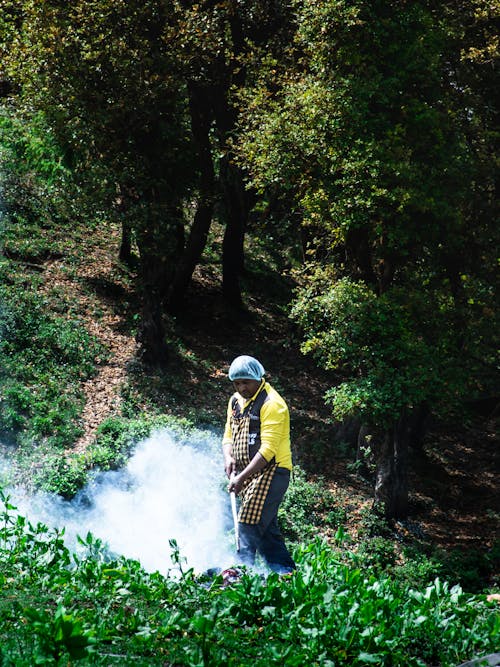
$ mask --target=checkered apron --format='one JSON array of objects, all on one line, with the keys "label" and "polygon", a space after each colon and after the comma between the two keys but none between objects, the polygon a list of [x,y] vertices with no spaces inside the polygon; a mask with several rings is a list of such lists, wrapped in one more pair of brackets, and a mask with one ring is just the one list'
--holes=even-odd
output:
[{"label": "checkered apron", "polygon": [[[277,465],[273,459],[264,468],[245,480],[242,490],[239,495],[240,503],[238,518],[240,523],[257,524],[260,520],[265,500]],[[232,454],[235,460],[237,473],[241,472],[250,462],[249,453],[249,432],[251,403],[240,416],[232,415],[231,424],[233,441]]]}]

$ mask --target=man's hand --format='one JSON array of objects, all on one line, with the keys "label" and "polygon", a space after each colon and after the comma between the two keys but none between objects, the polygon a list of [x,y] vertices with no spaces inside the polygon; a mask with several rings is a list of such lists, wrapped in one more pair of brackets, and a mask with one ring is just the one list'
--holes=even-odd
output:
[{"label": "man's hand", "polygon": [[264,468],[267,464],[267,461],[258,452],[243,471],[231,478],[229,474],[230,480],[228,488],[229,492],[233,492],[237,494],[242,490],[245,480]]},{"label": "man's hand", "polygon": [[242,476],[241,474],[239,475],[235,475],[230,478],[230,482],[228,488],[229,492],[234,492],[237,496],[241,490],[242,489],[244,480],[243,481]]},{"label": "man's hand", "polygon": [[235,461],[233,457],[230,455],[224,457],[224,467],[227,477],[230,478],[232,473],[236,471]]}]

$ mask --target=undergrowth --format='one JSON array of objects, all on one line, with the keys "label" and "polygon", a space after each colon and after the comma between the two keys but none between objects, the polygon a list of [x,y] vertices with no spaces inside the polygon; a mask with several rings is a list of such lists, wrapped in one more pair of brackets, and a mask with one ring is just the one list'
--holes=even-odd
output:
[{"label": "undergrowth", "polygon": [[40,443],[60,449],[71,445],[81,432],[78,422],[82,407],[81,382],[91,376],[95,370],[95,359],[103,352],[100,346],[86,330],[80,321],[48,313],[42,295],[17,285],[13,287],[4,283],[0,288],[0,301],[2,305],[0,312],[0,387],[2,398],[0,404],[0,420],[5,438],[20,445],[31,446]]},{"label": "undergrowth", "polygon": [[125,467],[133,451],[140,441],[144,440],[155,431],[168,428],[182,442],[189,442],[190,446],[195,446],[197,437],[203,437],[203,432],[199,431],[189,420],[169,415],[156,415],[146,414],[141,417],[131,418],[112,416],[103,421],[99,427],[95,439],[84,452],[69,454],[62,457],[57,454],[50,454],[45,457],[44,466],[32,472],[31,483],[34,488],[59,495],[68,500],[72,499],[83,486],[88,483],[95,472],[115,470]]},{"label": "undergrowth", "polygon": [[70,664],[93,665],[255,665],[265,667],[272,665],[335,667],[373,664],[397,667],[454,666],[467,658],[496,650],[500,626],[500,617],[482,595],[471,596],[437,578],[425,588],[415,589],[342,559],[319,538],[295,550],[298,571],[285,580],[272,573],[266,578],[249,571],[231,587],[224,587],[220,576],[213,579],[177,568],[181,558],[172,541],[172,577],[145,572],[136,561],[119,558],[112,561],[101,543],[90,534],[80,539],[81,551],[71,554],[63,544],[62,535],[18,517],[4,495],[0,529],[0,577],[3,593],[0,603],[0,663],[3,667]]},{"label": "undergrowth", "polygon": [[286,537],[293,541],[300,541],[314,537],[320,531],[335,530],[345,523],[347,516],[344,497],[335,497],[328,489],[321,478],[313,481],[307,479],[305,471],[299,466],[294,466],[291,482],[279,510],[279,518],[281,527]]},{"label": "undergrowth", "polygon": [[16,447],[16,466],[22,477],[24,471],[40,470],[55,461],[62,465],[61,451],[70,447],[83,432],[80,419],[83,407],[82,382],[91,377],[107,354],[101,344],[87,330],[75,304],[56,286],[46,285],[44,262],[64,256],[68,266],[75,259],[79,230],[89,225],[78,212],[78,203],[71,198],[75,191],[56,145],[41,116],[28,119],[6,107],[0,111],[0,251],[0,407],[1,443]]}]

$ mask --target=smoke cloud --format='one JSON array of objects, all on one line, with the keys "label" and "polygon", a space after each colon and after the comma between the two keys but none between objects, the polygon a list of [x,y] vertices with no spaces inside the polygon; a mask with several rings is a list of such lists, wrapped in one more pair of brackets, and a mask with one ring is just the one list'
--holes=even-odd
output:
[{"label": "smoke cloud", "polygon": [[21,488],[9,489],[12,504],[34,525],[39,521],[53,528],[65,528],[65,543],[71,550],[77,550],[77,534],[84,538],[89,531],[104,542],[112,553],[139,560],[146,570],[167,574],[172,568],[170,540],[176,540],[182,557],[187,565],[199,573],[211,567],[227,567],[236,561],[231,535],[228,531],[232,524],[220,452],[220,439],[204,432],[194,443],[186,444],[166,429],[154,434],[137,446],[125,469],[112,472],[102,472],[70,502],[50,494],[37,494],[30,496]]}]

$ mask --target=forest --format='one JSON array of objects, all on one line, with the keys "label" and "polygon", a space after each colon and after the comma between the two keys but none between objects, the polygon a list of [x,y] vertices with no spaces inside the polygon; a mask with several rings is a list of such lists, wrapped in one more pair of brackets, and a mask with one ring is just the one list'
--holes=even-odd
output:
[{"label": "forest", "polygon": [[[271,665],[459,667],[500,664],[498,448],[498,271],[496,78],[499,5],[494,2],[323,0],[73,0],[0,0],[0,599],[0,667],[43,665]],[[214,461],[213,489],[226,494],[220,445],[230,393],[228,366],[239,353],[256,356],[290,407],[294,474],[278,518],[298,566],[290,579],[250,568],[234,584],[194,566],[177,534],[160,535],[166,550],[159,570],[109,546],[104,536],[87,530],[68,546],[70,531],[23,514],[24,498],[38,498],[71,511],[106,480],[128,471],[145,444],[167,439],[171,461],[161,474],[188,477],[176,459],[190,462],[192,483],[176,496],[201,493]],[[177,498],[164,496],[164,514],[183,513]],[[227,525],[218,542],[233,549],[232,526]]]}]

